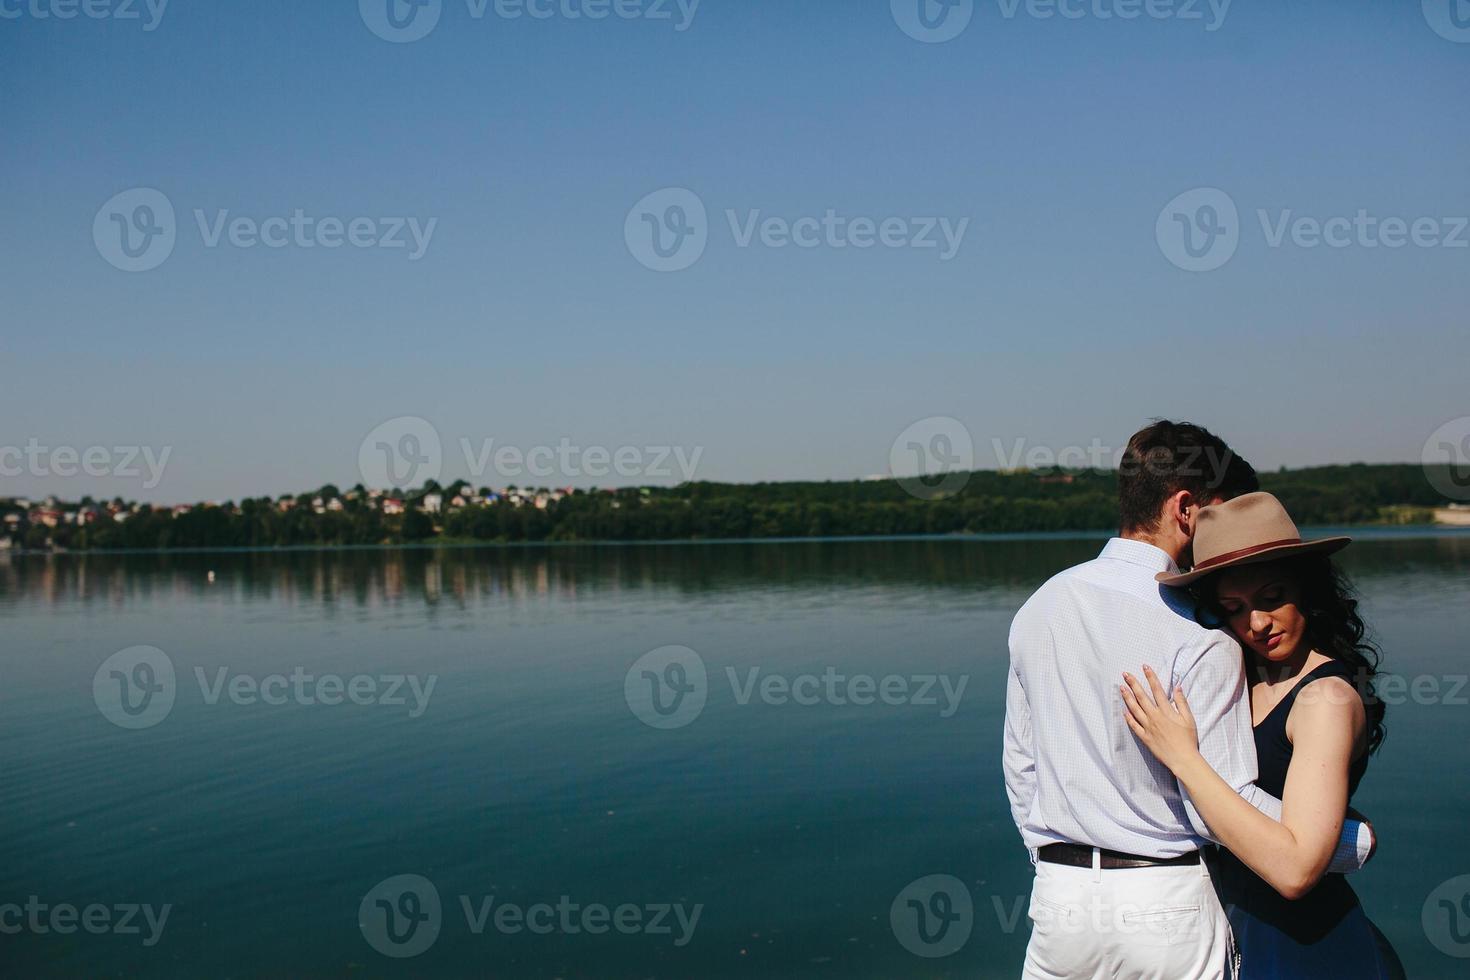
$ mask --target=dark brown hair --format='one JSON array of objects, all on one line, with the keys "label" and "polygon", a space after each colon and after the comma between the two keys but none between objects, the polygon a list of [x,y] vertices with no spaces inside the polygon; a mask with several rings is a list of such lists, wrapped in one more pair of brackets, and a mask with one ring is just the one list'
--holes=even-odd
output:
[{"label": "dark brown hair", "polygon": [[[1376,752],[1387,734],[1384,721],[1387,706],[1378,695],[1376,684],[1381,658],[1379,649],[1368,637],[1365,625],[1358,611],[1359,602],[1351,581],[1329,557],[1322,555],[1305,555],[1280,562],[1284,570],[1300,588],[1300,607],[1307,623],[1306,642],[1310,648],[1343,663],[1351,669],[1353,682],[1366,706],[1368,753]],[[1219,576],[1213,574],[1196,581],[1191,588],[1202,613],[1201,622],[1216,627],[1228,619],[1218,603],[1216,593]]]},{"label": "dark brown hair", "polygon": [[1158,420],[1131,436],[1120,463],[1118,480],[1120,523],[1122,533],[1151,532],[1158,530],[1162,510],[1168,498],[1181,490],[1188,490],[1202,506],[1217,498],[1228,499],[1260,489],[1254,468],[1222,440],[1202,427],[1190,423]]}]

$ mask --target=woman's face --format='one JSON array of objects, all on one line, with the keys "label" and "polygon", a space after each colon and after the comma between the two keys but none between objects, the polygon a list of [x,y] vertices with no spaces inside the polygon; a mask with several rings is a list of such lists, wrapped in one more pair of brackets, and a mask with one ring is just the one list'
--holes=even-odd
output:
[{"label": "woman's face", "polygon": [[1239,566],[1220,573],[1215,586],[1216,602],[1229,628],[1242,643],[1262,658],[1275,662],[1285,661],[1304,650],[1308,622],[1299,605],[1301,591],[1295,578],[1281,562],[1271,562]]}]

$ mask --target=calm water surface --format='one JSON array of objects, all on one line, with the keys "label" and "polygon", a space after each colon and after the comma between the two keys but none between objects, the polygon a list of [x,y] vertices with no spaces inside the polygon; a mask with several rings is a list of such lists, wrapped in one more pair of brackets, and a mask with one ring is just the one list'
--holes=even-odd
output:
[{"label": "calm water surface", "polygon": [[[10,976],[684,978],[1017,976],[1026,941],[1030,867],[1008,814],[999,763],[1008,623],[1017,606],[1051,573],[1095,554],[1100,540],[891,540],[516,549],[0,558],[1,903],[45,902],[38,922],[0,935],[0,972]],[[1470,689],[1466,689],[1470,535],[1370,536],[1345,553],[1392,672],[1424,681],[1389,705],[1388,738],[1356,799],[1382,833],[1381,854],[1354,882],[1370,915],[1394,942],[1413,977],[1464,976],[1470,953],[1470,899],[1440,906],[1431,891],[1470,869],[1465,816],[1470,777]],[[959,879],[951,955],[938,958],[890,908],[910,884],[933,874]],[[112,654],[140,645],[160,649],[174,672],[172,708],[122,713]],[[687,689],[684,702],[667,689],[658,715],[644,671]],[[707,672],[701,685],[688,652],[638,659],[664,646],[687,647]],[[73,906],[100,931],[91,934],[54,907]],[[127,661],[122,678],[165,687]]]}]

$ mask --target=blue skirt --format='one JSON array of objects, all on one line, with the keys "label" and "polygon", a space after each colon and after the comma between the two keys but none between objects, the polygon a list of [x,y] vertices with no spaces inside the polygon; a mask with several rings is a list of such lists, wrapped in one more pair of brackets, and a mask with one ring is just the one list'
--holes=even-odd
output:
[{"label": "blue skirt", "polygon": [[1392,980],[1404,974],[1392,947],[1367,917],[1350,885],[1342,875],[1326,874],[1318,886],[1300,900],[1289,902],[1231,855],[1222,855],[1217,881],[1241,957],[1240,980],[1308,980],[1313,977],[1334,980]]}]

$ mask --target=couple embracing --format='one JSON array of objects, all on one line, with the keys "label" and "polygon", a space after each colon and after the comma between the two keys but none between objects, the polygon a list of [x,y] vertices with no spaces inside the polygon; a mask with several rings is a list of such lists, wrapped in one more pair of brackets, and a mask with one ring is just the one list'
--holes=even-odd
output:
[{"label": "couple embracing", "polygon": [[1198,978],[1378,978],[1399,976],[1396,957],[1366,916],[1345,876],[1366,864],[1376,846],[1372,829],[1348,804],[1384,734],[1382,702],[1373,693],[1377,659],[1346,583],[1328,556],[1350,542],[1344,537],[1305,541],[1276,497],[1260,492],[1255,470],[1217,437],[1195,425],[1161,420],[1131,437],[1119,469],[1120,531],[1095,559],[1057,574],[1028,599],[1011,624],[1003,765],[1012,814],[1035,867],[1025,977],[1190,980]]}]

